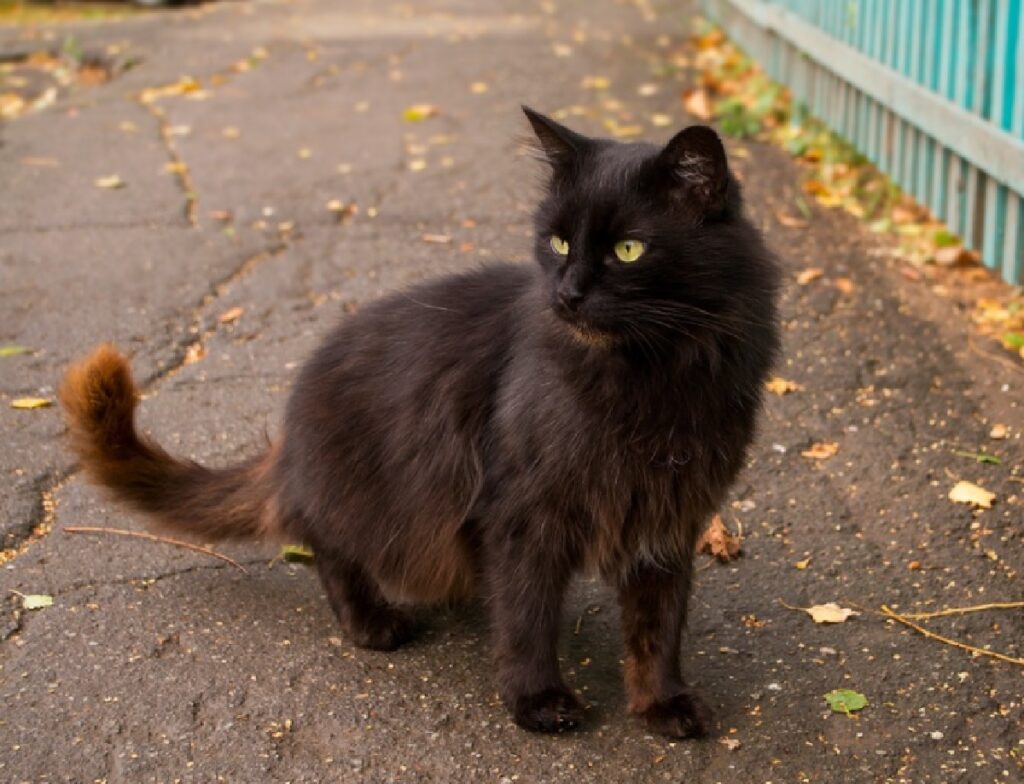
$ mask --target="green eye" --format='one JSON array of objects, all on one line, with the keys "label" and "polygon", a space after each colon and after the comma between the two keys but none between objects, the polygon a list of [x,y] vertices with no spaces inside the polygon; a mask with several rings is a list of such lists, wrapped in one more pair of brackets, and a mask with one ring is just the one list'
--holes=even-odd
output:
[{"label": "green eye", "polygon": [[569,251],[569,243],[557,235],[553,235],[550,240],[550,244],[555,253],[564,256],[568,255]]},{"label": "green eye", "polygon": [[615,254],[620,261],[624,263],[630,263],[634,262],[642,256],[645,250],[645,244],[638,240],[624,240],[617,243],[614,247]]}]

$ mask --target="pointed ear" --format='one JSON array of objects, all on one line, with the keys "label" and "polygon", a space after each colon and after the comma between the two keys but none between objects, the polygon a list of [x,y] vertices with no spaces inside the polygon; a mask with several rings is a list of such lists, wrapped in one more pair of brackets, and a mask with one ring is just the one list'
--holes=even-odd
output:
[{"label": "pointed ear", "polygon": [[588,138],[565,127],[546,116],[539,113],[524,105],[522,109],[529,121],[540,145],[539,150],[543,157],[554,167],[558,168],[569,164],[581,154],[589,143]]},{"label": "pointed ear", "polygon": [[725,205],[725,198],[728,185],[728,167],[725,149],[717,133],[709,127],[697,125],[686,128],[671,139],[659,156],[659,164],[669,175],[674,186],[680,189],[685,199],[699,206],[703,214],[719,212]]}]

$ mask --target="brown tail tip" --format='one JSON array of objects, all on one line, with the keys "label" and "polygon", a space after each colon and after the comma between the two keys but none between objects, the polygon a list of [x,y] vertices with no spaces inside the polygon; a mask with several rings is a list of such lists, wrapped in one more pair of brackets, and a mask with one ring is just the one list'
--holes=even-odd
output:
[{"label": "brown tail tip", "polygon": [[58,391],[59,399],[66,413],[71,431],[73,448],[84,459],[101,455],[114,457],[136,446],[133,413],[138,396],[128,360],[111,345],[105,344],[95,349],[91,355],[69,369]]}]

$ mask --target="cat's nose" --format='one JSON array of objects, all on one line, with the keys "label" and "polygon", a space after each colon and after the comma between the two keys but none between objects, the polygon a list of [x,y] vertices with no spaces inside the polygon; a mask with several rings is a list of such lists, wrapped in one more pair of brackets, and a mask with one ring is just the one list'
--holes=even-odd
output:
[{"label": "cat's nose", "polygon": [[584,294],[576,285],[561,285],[557,292],[560,303],[569,310],[575,311],[584,298]]}]

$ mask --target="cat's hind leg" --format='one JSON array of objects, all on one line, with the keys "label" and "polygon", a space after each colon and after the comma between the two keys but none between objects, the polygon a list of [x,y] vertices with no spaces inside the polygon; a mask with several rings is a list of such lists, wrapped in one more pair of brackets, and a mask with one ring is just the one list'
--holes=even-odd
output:
[{"label": "cat's hind leg", "polygon": [[355,562],[318,548],[315,561],[317,570],[328,596],[329,603],[343,628],[356,645],[363,648],[386,651],[394,650],[411,639],[415,633],[415,622],[408,613],[389,604],[369,574]]}]

